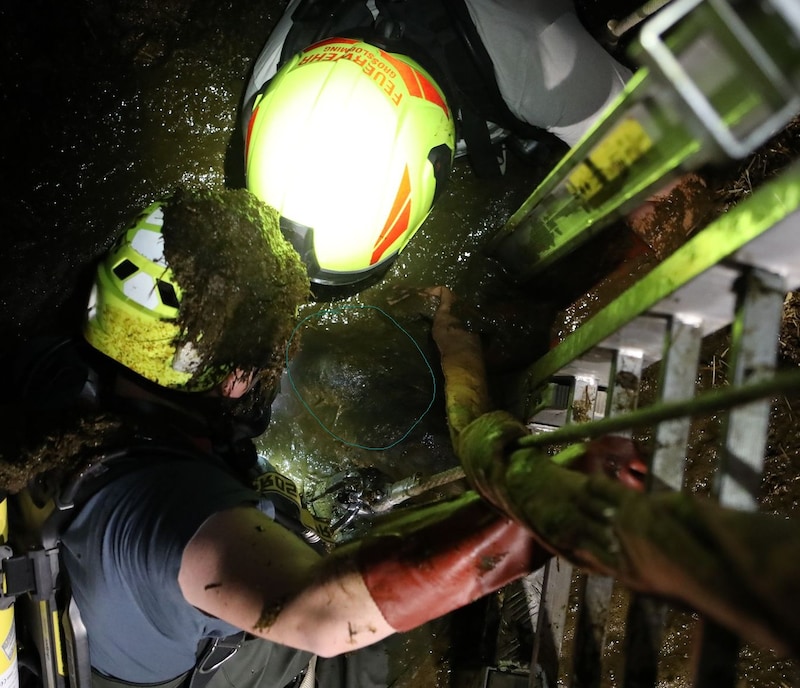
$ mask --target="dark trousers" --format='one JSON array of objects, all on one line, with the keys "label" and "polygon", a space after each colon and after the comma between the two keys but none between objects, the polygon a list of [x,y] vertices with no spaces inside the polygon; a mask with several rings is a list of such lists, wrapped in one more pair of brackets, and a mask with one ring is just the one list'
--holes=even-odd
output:
[{"label": "dark trousers", "polygon": [[[237,653],[223,664],[216,672],[206,688],[282,688],[293,685],[294,678],[308,667],[311,654],[258,639],[246,640]],[[316,685],[320,688],[386,688],[390,683],[388,654],[384,643],[378,643],[372,646],[344,655],[332,658],[318,658],[316,662]]]},{"label": "dark trousers", "polygon": [[[296,678],[308,667],[312,654],[259,639],[253,638],[245,641],[236,653],[219,666],[203,688],[289,688],[294,686]],[[391,639],[348,654],[332,658],[317,658],[315,670],[317,688],[385,688],[391,684],[387,646]],[[142,684],[132,684],[109,678],[93,672],[92,688],[142,688]],[[189,688],[191,684],[189,677],[185,675],[165,683],[150,685],[147,688]]]}]

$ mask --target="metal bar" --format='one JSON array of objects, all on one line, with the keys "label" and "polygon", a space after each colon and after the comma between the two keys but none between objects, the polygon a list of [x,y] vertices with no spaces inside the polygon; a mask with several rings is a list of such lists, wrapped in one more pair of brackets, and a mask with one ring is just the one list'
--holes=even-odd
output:
[{"label": "metal bar", "polygon": [[561,557],[555,557],[548,562],[545,569],[541,600],[535,632],[530,674],[532,688],[538,677],[544,678],[544,685],[551,687],[557,686],[561,663],[562,652],[573,570],[573,565]]},{"label": "metal bar", "polygon": [[[657,685],[659,661],[668,606],[661,600],[635,593],[631,598],[626,621],[626,646],[623,688],[653,688]],[[686,319],[676,316],[670,323],[666,349],[661,368],[661,378],[658,388],[658,398],[662,401],[690,399],[694,394],[701,339],[700,322],[695,318]],[[690,420],[688,416],[658,423],[654,435],[654,450],[648,475],[648,492],[680,491],[682,487]]]},{"label": "metal bar", "polygon": [[562,443],[567,444],[635,428],[649,427],[664,421],[691,415],[700,415],[728,409],[764,398],[800,389],[800,370],[782,371],[769,379],[721,390],[713,390],[697,395],[694,399],[654,404],[623,415],[578,425],[570,425],[545,433],[523,437],[518,442],[521,447],[543,447]]},{"label": "metal bar", "polygon": [[[539,608],[531,664],[531,682],[538,680],[540,675],[548,686],[556,686],[562,665],[562,651],[567,618],[568,602],[572,584],[573,566],[568,562],[560,558],[554,558],[549,561],[545,568],[541,600]],[[571,389],[565,423],[571,425],[578,425],[594,420],[596,412],[598,388],[600,380],[593,375],[579,375],[572,379]]]},{"label": "metal bar", "polygon": [[583,574],[579,588],[578,615],[576,625],[571,688],[599,688],[604,678],[602,662],[606,641],[608,616],[614,582],[613,577]]},{"label": "metal bar", "polygon": [[616,41],[628,31],[659,10],[672,0],[648,0],[644,5],[632,13],[619,20],[610,20],[607,24],[607,28],[610,34]]},{"label": "metal bar", "polygon": [[[599,688],[603,678],[602,660],[606,641],[608,616],[614,581],[612,577],[583,574],[579,588],[578,611],[575,634],[572,688]],[[623,415],[635,409],[637,404],[644,358],[643,350],[629,347],[620,349],[615,352],[612,371],[608,384],[609,391],[605,416],[610,418]],[[629,431],[621,431],[617,434],[628,435]]]},{"label": "metal bar", "polygon": [[[606,417],[616,417],[633,411],[637,408],[642,375],[644,364],[644,352],[636,347],[637,342],[631,342],[628,347],[619,349],[616,354],[612,378],[609,385],[609,396]],[[630,429],[617,431],[616,435],[630,436]]]},{"label": "metal bar", "polygon": [[[687,313],[687,301],[693,305],[688,314],[695,314],[706,322],[702,312],[711,307],[713,299],[725,296],[725,267],[715,268],[722,261],[733,261],[757,266],[785,276],[789,290],[800,284],[800,243],[797,239],[800,222],[800,163],[796,163],[704,229],[635,284],[610,303],[529,368],[524,376],[528,389],[534,389],[593,347],[597,346],[636,317],[646,312]],[[712,273],[712,268],[722,271],[712,274],[720,279],[711,289],[701,288],[702,297],[684,298],[684,290],[691,290],[693,282],[707,272]],[[719,319],[711,322],[718,327],[730,322],[730,310],[726,307]],[[739,273],[729,270],[729,287]],[[523,392],[520,396],[534,396]]]},{"label": "metal bar", "polygon": [[660,600],[646,596],[636,594],[631,596],[626,623],[625,664],[622,688],[653,688],[657,685],[658,673],[658,664],[661,653],[663,631],[666,621],[667,606]]},{"label": "metal bar", "polygon": [[[731,337],[731,385],[746,385],[765,380],[774,374],[784,297],[787,290],[784,278],[762,270],[745,270],[738,285],[738,304]],[[771,406],[769,400],[764,399],[735,407],[727,415],[724,426],[723,459],[715,477],[714,490],[721,504],[729,508],[757,511]],[[737,683],[736,666],[741,643],[735,634],[704,618],[700,624],[700,641],[693,668],[693,679],[695,688],[733,688]]]},{"label": "metal bar", "polygon": [[[659,399],[663,401],[674,401],[693,398],[702,337],[700,322],[694,318],[688,319],[675,317],[671,324],[669,341],[662,367],[662,379],[659,385]],[[654,451],[648,476],[649,484],[649,491],[673,490],[680,491],[683,485],[684,465],[691,420],[687,417],[680,417],[659,423],[655,431]]]},{"label": "metal bar", "polygon": [[[545,568],[531,664],[531,683],[542,678],[548,686],[556,686],[562,665],[562,652],[568,608],[567,604],[572,584],[573,566],[564,559],[554,558],[548,562]],[[591,374],[577,374],[571,379],[569,399],[564,420],[565,424],[579,424],[592,421],[596,416],[599,379]]]},{"label": "metal bar", "polygon": [[[732,385],[745,385],[766,380],[774,375],[780,330],[783,304],[787,288],[782,277],[760,270],[752,270],[743,275],[739,307],[732,330]],[[757,510],[771,405],[767,398],[732,408],[725,422],[725,447],[715,489],[722,504],[731,508]]]},{"label": "metal bar", "polygon": [[645,24],[633,48],[633,57],[642,65],[621,94],[584,138],[569,152],[493,238],[491,249],[514,278],[524,280],[539,272],[639,205],[654,192],[683,171],[693,170],[709,162],[742,157],[764,142],[800,110],[800,39],[796,9],[779,0],[730,4],[722,0],[675,0]]}]

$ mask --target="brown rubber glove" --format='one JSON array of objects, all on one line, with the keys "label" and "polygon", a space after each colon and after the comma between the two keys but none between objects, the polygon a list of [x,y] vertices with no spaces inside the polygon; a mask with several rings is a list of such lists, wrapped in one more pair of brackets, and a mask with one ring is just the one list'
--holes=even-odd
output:
[{"label": "brown rubber glove", "polygon": [[357,544],[356,558],[365,585],[387,622],[398,631],[406,631],[463,606],[531,572],[545,563],[551,555],[537,545],[525,527],[500,515],[473,491],[456,499],[405,512],[399,519],[392,520],[388,527],[377,528]]}]

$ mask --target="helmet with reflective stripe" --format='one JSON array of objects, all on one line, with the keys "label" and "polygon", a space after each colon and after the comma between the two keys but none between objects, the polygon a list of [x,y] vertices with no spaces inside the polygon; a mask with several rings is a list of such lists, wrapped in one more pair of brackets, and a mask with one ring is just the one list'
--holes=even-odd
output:
[{"label": "helmet with reflective stripe", "polygon": [[257,370],[261,383],[274,383],[283,371],[287,343],[297,323],[298,308],[308,299],[309,283],[304,264],[279,229],[278,214],[245,189],[196,190],[179,189],[170,199],[151,205],[127,230],[98,265],[84,328],[85,337],[91,345],[124,366],[162,387],[194,392],[209,390],[234,370],[246,377]]},{"label": "helmet with reflective stripe", "polygon": [[222,376],[219,370],[216,376],[198,374],[199,359],[193,353],[191,343],[177,348],[175,342],[181,332],[177,321],[182,293],[164,256],[163,217],[162,203],[157,202],[147,208],[122,235],[98,266],[89,301],[84,331],[85,338],[92,346],[145,378],[164,387],[199,391],[211,388]]},{"label": "helmet with reflective stripe", "polygon": [[439,86],[422,66],[405,55],[388,52],[358,39],[330,38],[304,49],[283,66],[255,101],[248,127],[246,147],[247,189],[280,212],[282,230],[306,263],[311,281],[325,285],[354,284],[385,268],[405,246],[429,213],[452,164],[455,141],[454,117]]}]

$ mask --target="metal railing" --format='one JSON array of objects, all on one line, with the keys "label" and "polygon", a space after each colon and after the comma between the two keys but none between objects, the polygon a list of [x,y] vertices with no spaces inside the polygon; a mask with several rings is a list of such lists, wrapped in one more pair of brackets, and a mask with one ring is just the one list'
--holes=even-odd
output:
[{"label": "metal railing", "polygon": [[[725,416],[713,494],[723,508],[756,511],[772,394],[797,387],[797,377],[775,375],[782,307],[786,293],[800,287],[800,163],[789,168],[705,228],[583,324],[527,370],[522,380],[520,417],[526,417],[533,432],[531,443],[567,442],[610,432],[628,434],[636,428],[651,428],[653,449],[648,486],[653,493],[682,490],[691,416],[720,410]],[[653,191],[678,174],[711,162],[746,156],[800,113],[800,5],[790,0],[744,2],[717,0],[675,0],[645,23],[632,50],[642,66],[618,101],[531,195],[494,239],[494,252],[511,275],[522,281],[568,256],[578,246],[640,204]],[[580,687],[603,685],[603,654],[613,578],[580,574],[562,557],[545,568],[528,686],[553,688],[561,682]],[[627,666],[618,686],[655,686],[666,606],[659,601],[634,594],[629,605]],[[696,688],[733,686],[739,641],[731,632],[703,620],[693,679]],[[730,325],[731,363],[728,388],[695,396],[701,340]],[[641,372],[657,364],[659,383],[655,401],[637,410]],[[579,602],[572,649],[565,653],[564,639],[568,601],[577,594]],[[504,685],[498,675],[486,674],[486,687]]]}]

